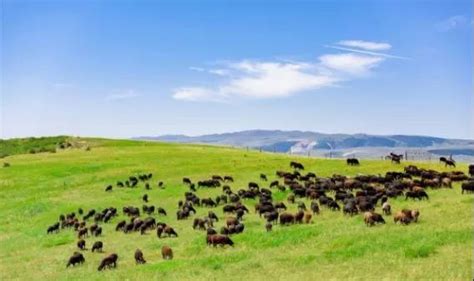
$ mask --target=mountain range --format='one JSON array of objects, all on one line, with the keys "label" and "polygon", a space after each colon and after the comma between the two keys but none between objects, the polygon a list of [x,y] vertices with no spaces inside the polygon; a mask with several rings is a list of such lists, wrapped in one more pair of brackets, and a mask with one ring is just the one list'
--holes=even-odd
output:
[{"label": "mountain range", "polygon": [[274,152],[317,155],[335,157],[346,157],[351,154],[364,158],[377,158],[390,152],[409,153],[416,155],[420,158],[430,158],[439,155],[454,155],[469,160],[474,159],[474,140],[454,139],[426,136],[404,135],[389,135],[385,136],[364,134],[330,134],[307,131],[258,130],[249,130],[237,132],[196,136],[176,135],[148,136],[137,137],[133,139],[186,143],[195,143],[244,147]]}]

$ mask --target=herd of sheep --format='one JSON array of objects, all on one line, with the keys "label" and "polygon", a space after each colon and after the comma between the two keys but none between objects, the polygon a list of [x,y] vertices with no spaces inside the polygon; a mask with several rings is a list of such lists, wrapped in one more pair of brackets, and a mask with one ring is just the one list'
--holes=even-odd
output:
[{"label": "herd of sheep", "polygon": [[[474,165],[469,166],[469,176],[462,171],[440,172],[433,170],[422,169],[412,165],[405,167],[404,172],[388,172],[384,175],[362,175],[351,177],[336,174],[330,177],[320,177],[312,172],[304,173],[304,165],[293,160],[290,164],[291,171],[276,171],[274,180],[265,187],[260,186],[269,180],[266,174],[260,174],[261,183],[249,182],[246,188],[232,189],[234,178],[228,175],[214,175],[207,179],[194,182],[188,177],[183,178],[182,183],[189,189],[177,203],[176,220],[183,220],[194,217],[190,226],[194,229],[204,231],[206,244],[214,246],[234,246],[231,236],[244,232],[245,228],[245,217],[251,213],[246,205],[249,199],[255,200],[254,211],[261,220],[266,231],[272,231],[274,224],[286,225],[311,223],[314,215],[319,215],[323,208],[335,212],[342,211],[343,216],[353,216],[362,213],[364,222],[368,227],[386,223],[385,217],[392,215],[392,208],[389,199],[404,196],[406,200],[429,200],[428,189],[445,188],[452,188],[452,182],[462,182],[462,192],[474,193]],[[103,237],[102,225],[115,221],[116,225],[115,230],[128,234],[136,232],[143,234],[153,230],[159,239],[165,237],[178,237],[178,233],[171,225],[157,221],[156,216],[167,216],[166,209],[149,204],[148,194],[142,196],[143,203],[141,207],[133,206],[122,206],[122,213],[127,219],[117,219],[121,215],[116,207],[106,207],[99,210],[91,209],[86,212],[81,208],[74,212],[59,215],[59,221],[47,228],[47,233],[50,234],[69,229],[73,230],[78,239],[77,245],[78,251],[74,252],[67,262],[67,267],[85,263],[83,251],[87,250],[86,239],[91,236]],[[145,191],[154,188],[152,182],[153,175],[149,173],[129,177],[124,181],[119,181],[114,185],[107,185],[105,191],[109,193],[116,188],[138,188],[142,184]],[[393,222],[406,225],[418,222],[420,214],[418,209],[403,209],[393,213]],[[98,267],[99,271],[117,266],[118,254],[112,253],[103,258]],[[199,190],[203,188],[221,190],[215,197],[199,198]],[[173,259],[173,250],[166,245],[160,250],[164,260]],[[218,230],[214,224],[220,220],[214,208],[222,208],[225,224]],[[138,248],[133,255],[137,265],[146,263],[143,252]],[[276,202],[273,197],[274,192],[289,192],[286,202]],[[102,252],[103,241],[96,241],[91,248],[91,252]],[[206,217],[196,217],[196,208],[208,208]],[[349,159],[347,165],[360,165],[358,159]],[[297,209],[296,213],[289,212],[286,204],[294,205]],[[166,188],[161,180],[156,184],[157,188]],[[303,200],[309,200],[309,209]],[[381,213],[375,211],[380,205]]]}]

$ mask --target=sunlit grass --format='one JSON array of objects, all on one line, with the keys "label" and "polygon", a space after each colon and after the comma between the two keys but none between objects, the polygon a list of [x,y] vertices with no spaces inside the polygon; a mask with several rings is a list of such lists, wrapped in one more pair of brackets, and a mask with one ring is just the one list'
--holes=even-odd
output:
[{"label": "sunlit grass", "polygon": [[[296,158],[305,165],[307,171],[315,172],[318,176],[369,174],[383,174],[389,170],[402,170],[404,165],[393,165],[385,161],[363,161],[360,167],[349,167],[341,160],[317,159],[216,147],[113,140],[91,140],[94,144],[91,150],[73,149],[60,152],[9,156],[5,159],[12,167],[0,169],[0,205],[0,270],[2,279],[33,280],[241,280],[334,280],[415,280],[419,279],[440,280],[468,280],[472,278],[473,218],[473,195],[461,195],[458,183],[451,189],[429,190],[430,200],[421,202],[401,199],[392,200],[392,209],[417,208],[421,211],[420,223],[406,226],[395,225],[391,217],[386,217],[387,224],[369,228],[365,226],[361,216],[350,217],[322,208],[321,215],[313,217],[313,223],[283,227],[276,225],[270,234],[265,231],[263,219],[254,214],[254,200],[244,201],[250,210],[244,221],[246,229],[243,234],[233,236],[235,247],[213,248],[205,245],[205,232],[191,229],[192,220],[176,221],[177,202],[188,189],[180,183],[184,175],[196,181],[214,174],[232,175],[236,181],[231,185],[234,191],[247,186],[248,181],[255,181],[264,186],[269,184],[259,181],[259,174],[264,173],[273,181],[275,170],[288,170],[289,161]],[[122,216],[103,226],[104,237],[87,239],[88,247],[96,240],[103,240],[105,254],[85,252],[86,264],[75,268],[65,268],[68,257],[76,250],[76,237],[70,229],[53,235],[46,235],[46,228],[57,220],[59,214],[83,209],[113,207],[120,209],[126,205],[142,206],[141,198],[144,193],[148,194],[153,205],[166,208],[168,217],[156,216],[157,220],[171,224],[179,232],[179,238],[158,239],[153,231],[143,237],[138,233],[126,235],[113,229]],[[136,189],[115,189],[110,193],[104,193],[104,186],[140,172],[153,172],[153,190],[146,192],[142,185]],[[97,266],[106,253],[118,252],[119,264],[116,270],[98,273]],[[160,251],[163,245],[171,245],[176,257],[171,261],[162,260]],[[142,249],[148,264],[136,266],[132,255],[137,248]],[[220,189],[198,190],[199,197],[213,197],[220,193]],[[286,201],[288,192],[273,190],[275,201]],[[444,166],[434,163],[415,163],[421,167],[445,170]],[[215,210],[221,220],[216,226],[218,230],[223,224],[224,215],[220,207]],[[155,183],[160,180],[165,182],[166,189],[157,189]],[[197,216],[205,216],[209,209],[199,207]],[[289,211],[294,213],[297,207],[291,204]],[[462,164],[457,168],[466,171],[467,167]]]}]

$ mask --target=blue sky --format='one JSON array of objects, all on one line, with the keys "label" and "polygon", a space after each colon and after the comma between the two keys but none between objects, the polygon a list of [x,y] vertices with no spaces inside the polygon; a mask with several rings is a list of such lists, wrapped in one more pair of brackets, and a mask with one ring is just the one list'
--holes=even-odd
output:
[{"label": "blue sky", "polygon": [[412,134],[474,139],[473,105],[473,26],[471,1],[206,1],[8,1],[2,1],[1,112],[1,138],[65,134],[87,136],[124,137],[183,133],[191,135],[257,129],[307,130],[334,133]]}]

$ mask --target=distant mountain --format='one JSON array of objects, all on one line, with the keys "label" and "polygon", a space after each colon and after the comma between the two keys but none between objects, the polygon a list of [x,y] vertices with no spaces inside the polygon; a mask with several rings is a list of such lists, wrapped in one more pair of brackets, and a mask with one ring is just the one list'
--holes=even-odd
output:
[{"label": "distant mountain", "polygon": [[451,139],[427,136],[397,135],[382,136],[363,134],[328,134],[306,131],[257,130],[250,130],[246,131],[218,134],[212,134],[192,137],[183,135],[147,136],[134,138],[135,139],[185,143],[199,143],[219,145],[225,145],[261,149],[267,151],[277,152],[306,153],[313,152],[326,153],[330,152],[337,156],[344,157],[349,154],[354,153],[358,153],[369,156],[373,154],[372,151],[377,151],[377,158],[381,152],[392,151],[399,151],[404,150],[417,151],[417,153],[428,153],[434,155],[448,154],[474,156],[474,140]]}]

